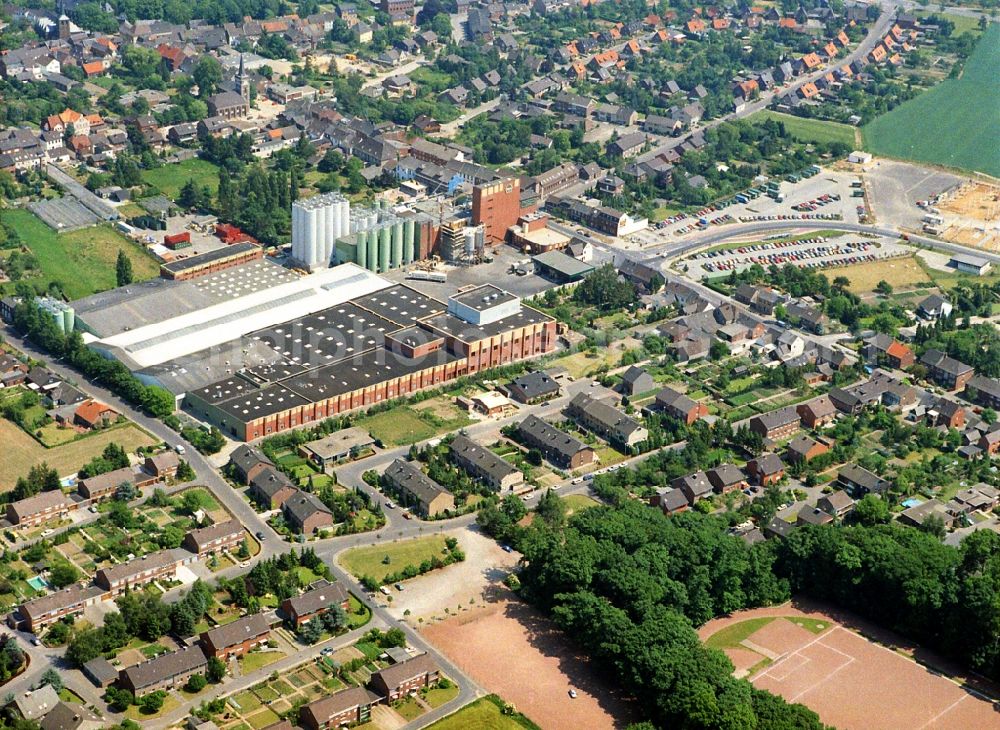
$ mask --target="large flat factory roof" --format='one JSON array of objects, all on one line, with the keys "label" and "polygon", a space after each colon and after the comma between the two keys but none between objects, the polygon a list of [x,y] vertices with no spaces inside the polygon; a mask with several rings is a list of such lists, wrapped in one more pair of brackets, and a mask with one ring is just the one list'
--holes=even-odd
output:
[{"label": "large flat factory roof", "polygon": [[390,286],[389,282],[353,264],[344,264],[259,291],[237,297],[151,325],[144,326],[101,339],[93,346],[113,352],[117,349],[124,352],[139,368],[150,367],[237,339],[251,332],[299,319],[313,313],[377,291]]},{"label": "large flat factory roof", "polygon": [[308,366],[318,366],[384,344],[384,335],[399,329],[399,325],[348,302],[294,320],[250,333],[249,340],[268,344],[286,360]]},{"label": "large flat factory roof", "polygon": [[442,349],[421,358],[412,358],[378,347],[287,380],[282,381],[281,385],[313,402],[348,393],[395,378],[404,376],[461,359]]},{"label": "large flat factory roof", "polygon": [[241,421],[246,421],[269,416],[299,406],[307,405],[310,401],[279,383],[269,385],[264,388],[255,388],[251,386],[248,391],[227,400],[221,400],[214,403],[217,408]]},{"label": "large flat factory roof", "polygon": [[227,259],[260,248],[255,244],[248,242],[240,242],[225,247],[216,249],[192,256],[162,264],[160,268],[173,273],[177,273],[209,264],[213,262]]},{"label": "large flat factory roof", "polygon": [[396,284],[372,294],[354,299],[354,303],[384,318],[405,326],[431,315],[446,311],[445,304],[404,285]]},{"label": "large flat factory roof", "polygon": [[496,321],[478,325],[469,322],[449,314],[441,314],[425,319],[424,323],[436,331],[458,339],[465,342],[496,336],[521,327],[553,321],[552,317],[532,308],[522,305],[520,312]]},{"label": "large flat factory roof", "polygon": [[99,338],[106,338],[148,325],[158,323],[238,297],[272,288],[277,285],[297,280],[301,276],[266,259],[261,259],[191,280],[181,281],[158,278],[95,294],[71,303],[77,315],[87,329]]},{"label": "large flat factory roof", "polygon": [[480,312],[517,299],[516,296],[491,284],[485,284],[463,292],[455,294],[450,298],[463,305]]}]

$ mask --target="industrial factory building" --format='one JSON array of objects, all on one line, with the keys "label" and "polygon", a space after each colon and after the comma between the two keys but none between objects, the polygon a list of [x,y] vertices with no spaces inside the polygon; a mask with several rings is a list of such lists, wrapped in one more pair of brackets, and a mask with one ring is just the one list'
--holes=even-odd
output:
[{"label": "industrial factory building", "polygon": [[297,264],[312,272],[335,264],[352,263],[373,272],[385,272],[429,257],[438,228],[431,216],[407,208],[392,209],[385,200],[378,200],[375,208],[352,208],[348,200],[337,192],[294,202],[292,209],[292,257]]},{"label": "industrial factory building", "polygon": [[402,396],[495,366],[546,353],[554,348],[557,333],[554,319],[521,304],[520,299],[489,284],[456,294],[445,304],[402,285],[382,281],[385,287],[299,319],[249,333],[245,340],[275,352],[281,360],[264,367],[246,368],[186,394],[185,405],[192,413],[236,439],[253,440],[320,419]]}]

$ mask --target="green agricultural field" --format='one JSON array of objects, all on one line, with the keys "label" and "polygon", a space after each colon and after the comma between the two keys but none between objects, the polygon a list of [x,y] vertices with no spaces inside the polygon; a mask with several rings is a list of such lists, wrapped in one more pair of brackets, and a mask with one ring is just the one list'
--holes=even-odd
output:
[{"label": "green agricultural field", "polygon": [[142,178],[144,182],[156,188],[167,197],[173,200],[177,198],[181,189],[188,180],[192,179],[199,185],[208,185],[213,195],[217,192],[218,184],[218,168],[215,164],[199,158],[193,158],[179,163],[165,165],[159,168],[142,171]]},{"label": "green agricultural field", "polygon": [[1000,25],[994,23],[982,37],[967,62],[960,78],[947,80],[871,122],[863,128],[865,148],[873,153],[886,156],[979,171],[1000,177],[1000,145],[996,144],[997,120],[1000,116],[1000,39]]},{"label": "green agricultural field", "polygon": [[444,558],[445,540],[443,536],[428,536],[421,538],[351,549],[345,552],[340,559],[341,564],[356,577],[371,575],[380,581],[387,575],[398,572],[409,565],[419,566],[424,560],[437,556]]},{"label": "green agricultural field", "polygon": [[840,142],[851,147],[856,145],[855,128],[849,125],[825,120],[811,119],[765,110],[751,115],[748,119],[752,121],[763,121],[767,119],[773,119],[784,123],[787,132],[797,139],[803,142],[814,142],[823,143]]},{"label": "green agricultural field", "polygon": [[[0,216],[17,231],[21,239],[38,260],[40,274],[26,277],[26,281],[46,283],[58,280],[69,300],[78,299],[100,291],[111,289],[117,285],[115,265],[119,251],[124,251],[132,263],[134,281],[141,281],[158,276],[159,267],[155,260],[142,249],[125,238],[109,225],[101,225],[58,234],[28,210],[3,210]],[[8,283],[0,287],[4,291],[13,290],[13,284]]]}]

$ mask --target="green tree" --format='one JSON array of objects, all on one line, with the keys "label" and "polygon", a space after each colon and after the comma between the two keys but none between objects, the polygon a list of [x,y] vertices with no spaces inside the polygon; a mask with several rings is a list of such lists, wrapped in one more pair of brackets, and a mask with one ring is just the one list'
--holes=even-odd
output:
[{"label": "green tree", "polygon": [[192,72],[192,76],[199,89],[199,96],[204,99],[216,93],[219,83],[221,83],[223,76],[221,64],[213,55],[203,54],[199,58]]},{"label": "green tree", "polygon": [[63,688],[63,681],[61,676],[55,668],[48,667],[42,675],[40,681],[41,685],[50,685],[58,694]]},{"label": "green tree", "polygon": [[166,691],[158,690],[145,695],[140,699],[139,704],[140,709],[143,714],[155,714],[163,707],[166,697]]},{"label": "green tree", "polygon": [[79,580],[81,575],[79,570],[67,560],[60,560],[51,564],[50,571],[49,580],[55,588],[62,588],[72,584]]},{"label": "green tree", "polygon": [[116,266],[116,278],[118,286],[125,286],[133,282],[133,275],[132,264],[125,252],[120,250],[117,257]]},{"label": "green tree", "polygon": [[226,666],[218,657],[210,657],[207,664],[206,676],[209,681],[213,683],[217,683],[221,682],[225,675],[226,671]]},{"label": "green tree", "polygon": [[134,695],[128,690],[112,686],[106,690],[105,697],[114,711],[122,712],[126,711],[135,701]]},{"label": "green tree", "polygon": [[188,680],[185,688],[188,692],[195,693],[200,692],[207,684],[207,678],[202,674],[193,674]]},{"label": "green tree", "polygon": [[872,526],[878,524],[885,524],[889,522],[891,515],[888,504],[881,498],[873,494],[866,494],[856,504],[853,511],[852,519],[865,526]]}]

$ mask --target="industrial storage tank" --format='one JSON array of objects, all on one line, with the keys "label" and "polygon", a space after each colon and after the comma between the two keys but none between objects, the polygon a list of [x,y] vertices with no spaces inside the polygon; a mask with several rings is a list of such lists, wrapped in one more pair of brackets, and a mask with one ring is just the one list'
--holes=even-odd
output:
[{"label": "industrial storage tank", "polygon": [[356,263],[363,268],[367,268],[367,236],[363,233],[353,234],[356,242]]},{"label": "industrial storage tank", "polygon": [[404,223],[404,229],[403,264],[411,264],[414,260],[414,234],[415,224],[412,219],[407,219]]},{"label": "industrial storage tank", "polygon": [[366,232],[368,240],[367,241],[367,268],[372,271],[377,271],[378,267],[378,240],[377,231],[371,230]]},{"label": "industrial storage tank", "polygon": [[391,236],[391,230],[389,226],[383,226],[379,231],[379,271],[384,272],[389,270],[390,260]]},{"label": "industrial storage tank", "polygon": [[403,264],[403,253],[404,233],[403,222],[397,219],[392,225],[392,235],[391,264],[393,268],[397,268]]},{"label": "industrial storage tank", "polygon": [[74,330],[75,318],[75,313],[73,308],[66,305],[63,311],[64,331],[68,334]]}]

